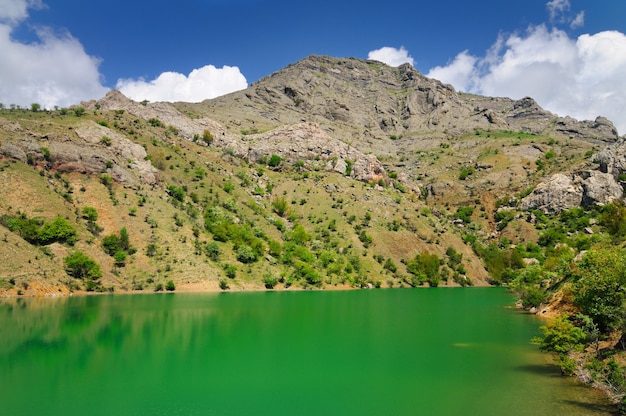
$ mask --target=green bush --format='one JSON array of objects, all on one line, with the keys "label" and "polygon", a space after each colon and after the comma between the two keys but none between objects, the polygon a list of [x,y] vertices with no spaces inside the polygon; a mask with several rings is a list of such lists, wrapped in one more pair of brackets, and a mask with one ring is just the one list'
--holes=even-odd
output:
[{"label": "green bush", "polygon": [[533,342],[539,344],[540,348],[545,351],[554,352],[561,354],[565,354],[570,351],[582,349],[585,336],[584,332],[581,328],[577,327],[570,321],[566,315],[561,315],[540,328],[544,336],[533,338]]},{"label": "green bush", "polygon": [[435,286],[438,285],[440,279],[439,274],[440,264],[440,260],[438,256],[427,251],[422,251],[422,253],[418,254],[415,258],[406,263],[407,271],[417,277],[421,285],[424,280],[427,280],[430,284]]},{"label": "green bush", "polygon": [[39,231],[37,240],[39,244],[47,245],[56,242],[66,243],[72,245],[77,241],[77,233],[73,226],[65,219],[61,217],[57,217],[49,222],[43,224],[43,225]]},{"label": "green bush", "polygon": [[76,251],[64,258],[65,268],[69,275],[79,279],[87,279],[96,280],[103,276],[99,265],[82,251]]},{"label": "green bush", "polygon": [[245,264],[256,262],[258,258],[257,254],[250,246],[244,245],[237,248],[237,260]]},{"label": "green bush", "polygon": [[287,201],[285,197],[276,197],[272,202],[272,208],[275,213],[281,217],[284,217],[288,210],[289,206]]},{"label": "green bush", "polygon": [[474,211],[474,207],[470,206],[459,206],[454,217],[463,221],[463,223],[468,224],[472,221],[471,217]]},{"label": "green bush", "polygon": [[474,173],[474,168],[471,166],[463,166],[459,174],[459,179],[461,180],[465,180],[471,175]]},{"label": "green bush", "polygon": [[165,286],[165,290],[170,291],[175,291],[176,289],[175,283],[171,280],[170,280],[168,281],[167,281]]},{"label": "green bush", "polygon": [[268,166],[275,168],[279,166],[281,163],[283,159],[280,156],[276,154],[272,154],[268,162],[267,161]]},{"label": "green bush", "polygon": [[223,267],[227,277],[231,279],[235,279],[237,270],[236,266],[229,264],[224,264],[224,266]]}]

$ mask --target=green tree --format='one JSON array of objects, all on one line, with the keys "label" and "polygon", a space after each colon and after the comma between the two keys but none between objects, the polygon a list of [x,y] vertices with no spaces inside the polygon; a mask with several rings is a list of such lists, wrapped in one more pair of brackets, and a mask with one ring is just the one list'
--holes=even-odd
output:
[{"label": "green tree", "polygon": [[412,260],[407,263],[407,271],[416,276],[424,276],[431,284],[436,286],[439,282],[439,276],[440,260],[438,256],[425,250],[419,254]]},{"label": "green tree", "polygon": [[573,291],[575,305],[579,307],[582,313],[588,316],[595,322],[602,333],[607,333],[620,327],[626,311],[624,304],[626,283],[626,256],[623,249],[612,247],[610,248],[602,248],[588,251],[576,268],[572,268],[574,282]]},{"label": "green tree", "polygon": [[65,267],[68,274],[79,279],[86,279],[96,280],[103,276],[99,265],[82,251],[76,251],[64,258]]},{"label": "green tree", "polygon": [[582,342],[585,340],[586,336],[583,330],[572,323],[566,315],[562,315],[552,320],[547,324],[539,328],[544,334],[540,337],[533,338],[533,342],[539,344],[540,348],[545,351],[554,352],[561,354],[565,354],[570,351],[577,350],[582,350],[583,346]]},{"label": "green tree", "polygon": [[39,243],[44,245],[56,242],[67,243],[73,245],[76,241],[77,237],[77,233],[73,226],[65,218],[59,217],[55,217],[52,221],[44,223],[44,224],[39,231],[38,236]]}]

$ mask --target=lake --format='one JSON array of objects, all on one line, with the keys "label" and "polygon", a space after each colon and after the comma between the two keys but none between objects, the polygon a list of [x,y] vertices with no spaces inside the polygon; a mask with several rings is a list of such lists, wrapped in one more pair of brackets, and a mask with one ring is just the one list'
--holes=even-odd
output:
[{"label": "lake", "polygon": [[564,377],[530,341],[542,323],[536,317],[512,308],[514,298],[501,288],[412,289],[192,294],[105,295],[51,299],[23,299],[0,302],[0,413],[8,415],[134,415],[509,415],[610,415],[601,395]]}]

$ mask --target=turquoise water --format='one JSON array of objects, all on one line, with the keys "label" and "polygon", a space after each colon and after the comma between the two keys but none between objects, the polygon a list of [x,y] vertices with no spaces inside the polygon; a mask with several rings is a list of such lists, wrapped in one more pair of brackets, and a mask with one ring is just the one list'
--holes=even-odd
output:
[{"label": "turquoise water", "polygon": [[323,292],[283,292],[96,296],[61,299],[32,299],[0,303],[0,413],[8,415],[510,415],[585,415],[610,414],[596,393],[562,377],[529,340],[538,333],[538,319],[511,308],[513,298],[503,290],[490,288],[440,289]]}]

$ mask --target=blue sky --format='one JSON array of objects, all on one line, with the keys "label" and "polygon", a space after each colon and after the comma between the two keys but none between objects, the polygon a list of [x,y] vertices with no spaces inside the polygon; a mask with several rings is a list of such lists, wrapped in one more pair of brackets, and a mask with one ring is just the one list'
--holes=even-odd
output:
[{"label": "blue sky", "polygon": [[311,54],[377,59],[393,65],[408,61],[419,71],[454,85],[459,90],[516,98],[531,95],[543,106],[559,114],[591,119],[604,114],[616,123],[622,135],[626,130],[626,2],[619,0],[528,0],[515,2],[486,0],[477,3],[460,0],[374,2],[369,0],[357,2],[321,0],[312,3],[277,0],[203,0],[151,1],[117,0],[82,2],[71,0],[0,0],[0,95],[0,103],[27,106],[36,101],[49,108],[101,97],[109,88],[118,88],[133,99],[156,101],[199,101],[241,88]]}]

